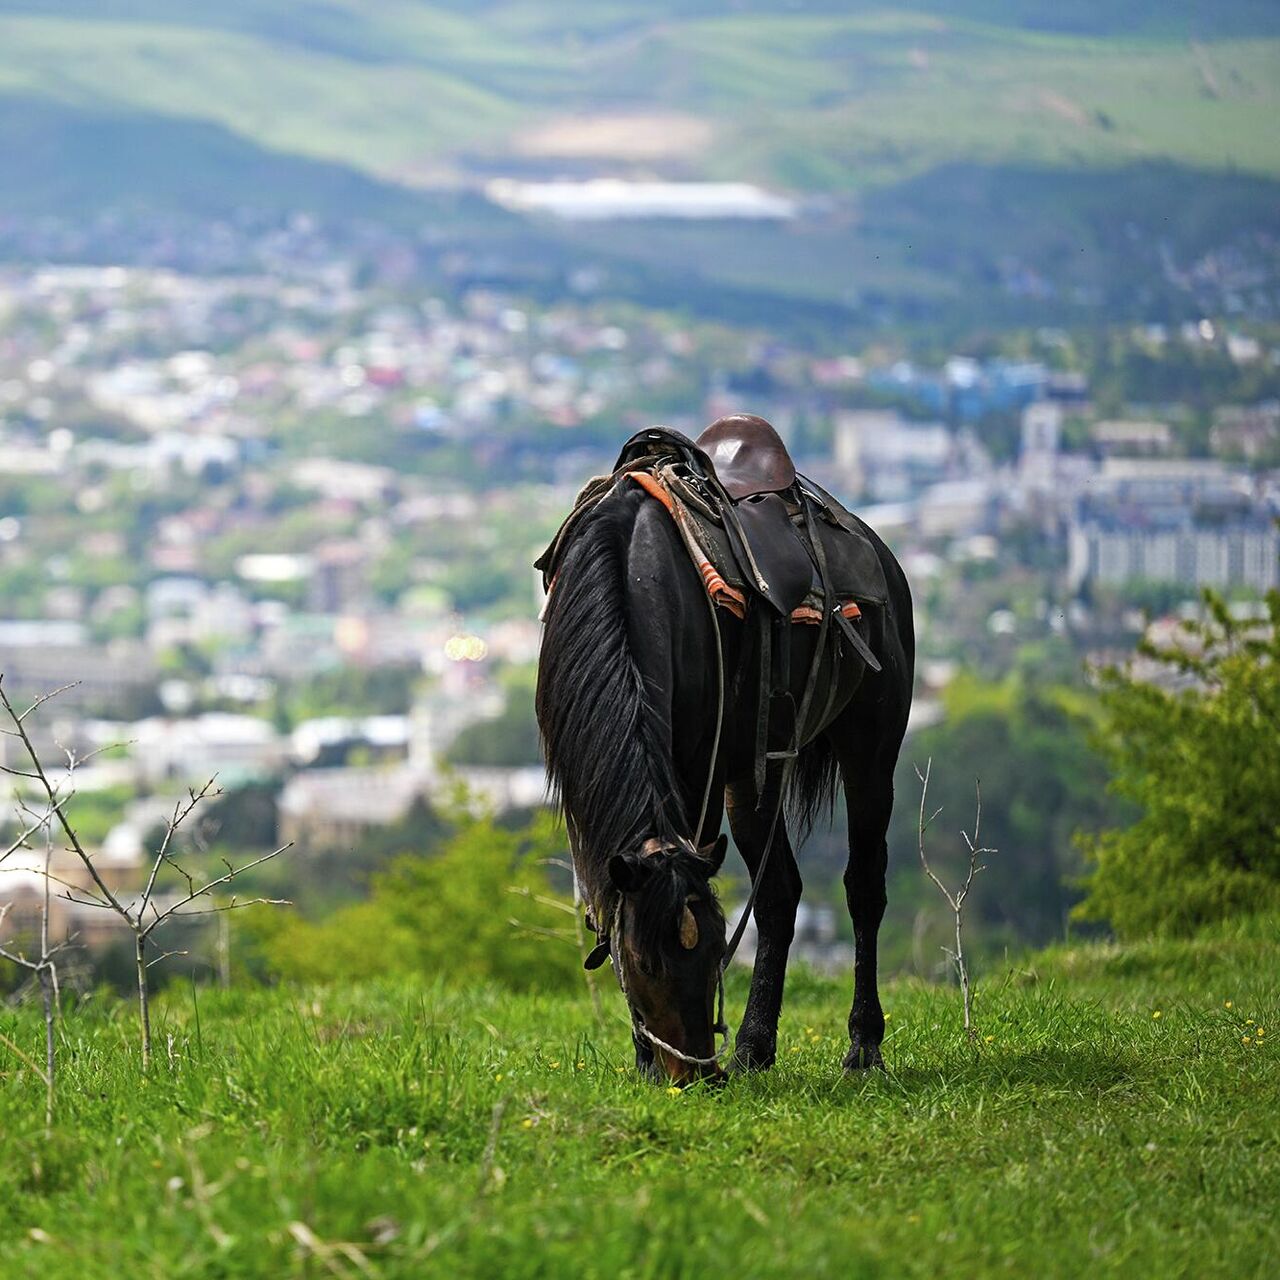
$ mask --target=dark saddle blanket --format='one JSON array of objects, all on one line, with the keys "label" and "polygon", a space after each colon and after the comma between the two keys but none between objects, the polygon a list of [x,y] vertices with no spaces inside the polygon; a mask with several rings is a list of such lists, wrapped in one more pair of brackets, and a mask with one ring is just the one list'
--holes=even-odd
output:
[{"label": "dark saddle blanket", "polygon": [[[733,418],[714,423],[696,442],[670,427],[652,427],[635,434],[623,447],[611,474],[588,482],[550,546],[536,562],[548,586],[582,516],[620,483],[637,483],[668,508],[713,600],[742,618],[752,598],[759,600],[773,614],[797,622],[819,622],[825,609],[844,608],[846,617],[857,616],[861,605],[884,605],[888,592],[881,561],[861,522],[816,483],[796,473],[776,432],[761,419]],[[823,590],[815,537],[819,539],[831,600]]]}]

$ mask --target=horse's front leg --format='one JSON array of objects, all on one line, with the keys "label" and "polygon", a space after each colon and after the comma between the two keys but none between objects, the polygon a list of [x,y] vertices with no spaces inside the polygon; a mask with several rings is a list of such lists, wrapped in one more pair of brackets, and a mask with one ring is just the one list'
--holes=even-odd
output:
[{"label": "horse's front leg", "polygon": [[[802,883],[781,813],[774,834],[774,850],[766,862],[754,909],[757,932],[757,949],[746,1010],[736,1038],[733,1065],[736,1070],[765,1069],[775,1062],[778,1023],[782,1005],[785,975]],[[765,804],[757,808],[754,788],[748,781],[727,788],[728,814],[733,835],[754,883],[760,868],[773,819],[776,791],[766,796]]]},{"label": "horse's front leg", "polygon": [[842,1065],[849,1071],[883,1066],[881,1046],[886,1026],[878,992],[877,971],[878,930],[886,907],[887,831],[893,801],[892,774],[867,772],[858,777],[842,763],[848,816],[849,858],[844,877],[847,903],[854,930],[855,946],[854,996],[848,1023],[850,1047]]}]

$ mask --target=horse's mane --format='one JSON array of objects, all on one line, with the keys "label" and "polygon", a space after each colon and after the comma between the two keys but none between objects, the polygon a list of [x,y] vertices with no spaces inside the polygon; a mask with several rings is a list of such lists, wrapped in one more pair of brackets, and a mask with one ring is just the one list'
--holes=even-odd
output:
[{"label": "horse's mane", "polygon": [[631,537],[644,492],[627,484],[604,499],[584,518],[559,563],[546,611],[537,685],[537,715],[552,793],[564,813],[588,897],[598,909],[608,894],[607,862],[611,855],[636,850],[643,839],[655,835],[665,842],[687,835],[687,822],[670,752],[658,731],[658,713],[650,704],[629,643],[625,588]]}]

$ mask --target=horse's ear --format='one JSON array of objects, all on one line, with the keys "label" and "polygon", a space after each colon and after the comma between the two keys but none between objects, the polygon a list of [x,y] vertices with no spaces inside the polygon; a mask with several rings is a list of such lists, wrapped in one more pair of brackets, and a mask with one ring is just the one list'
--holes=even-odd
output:
[{"label": "horse's ear", "polygon": [[642,857],[630,854],[615,854],[609,858],[608,869],[612,884],[620,893],[628,893],[638,888],[647,878],[654,868],[652,862]]},{"label": "horse's ear", "polygon": [[698,857],[711,865],[709,875],[715,875],[720,869],[723,863],[727,848],[727,834],[721,833],[711,845],[704,846],[698,850]]},{"label": "horse's ear", "polygon": [[694,950],[698,944],[698,928],[696,919],[687,901],[682,911],[679,933],[681,945],[686,950]]},{"label": "horse's ear", "polygon": [[599,968],[610,955],[610,945],[607,938],[597,944],[588,955],[583,965],[584,970],[594,970]]}]

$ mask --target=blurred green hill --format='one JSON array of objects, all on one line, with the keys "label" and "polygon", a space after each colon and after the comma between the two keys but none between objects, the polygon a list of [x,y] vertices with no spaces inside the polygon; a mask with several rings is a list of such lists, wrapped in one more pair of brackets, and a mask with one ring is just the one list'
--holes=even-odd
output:
[{"label": "blurred green hill", "polygon": [[[1198,226],[1275,229],[1280,212],[1280,7],[1257,0],[1053,4],[1046,0],[919,0],[909,8],[819,0],[804,5],[746,0],[444,3],[256,0],[119,0],[108,8],[86,0],[0,0],[0,199],[6,212],[79,215],[119,204],[201,213],[244,207],[471,223],[474,209],[441,204],[439,193],[475,190],[487,177],[613,174],[755,181],[809,198],[799,235],[769,226],[709,237],[704,229],[653,223],[619,241],[609,228],[542,226],[540,248],[573,245],[621,258],[641,281],[651,273],[851,308],[902,295],[930,308],[970,298],[998,269],[972,242],[1010,242],[1005,255],[1081,252],[1085,294],[1112,283],[1130,248],[1105,243],[1124,222],[1200,253]],[[524,219],[491,221],[486,234],[515,236]]]},{"label": "blurred green hill", "polygon": [[104,9],[88,0],[1,0],[0,87],[18,104],[56,104],[88,119],[130,117],[214,125],[269,151],[341,164],[385,180],[419,183],[451,170],[513,159],[590,162],[608,154],[697,176],[755,179],[802,191],[835,192],[910,177],[944,161],[1117,165],[1146,159],[1269,175],[1280,174],[1280,9],[1260,2],[1053,5],[1037,0],[924,1],[907,9],[866,4],[663,3],[448,3],[234,0],[213,7],[184,0],[125,0]]}]

